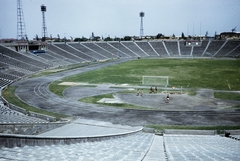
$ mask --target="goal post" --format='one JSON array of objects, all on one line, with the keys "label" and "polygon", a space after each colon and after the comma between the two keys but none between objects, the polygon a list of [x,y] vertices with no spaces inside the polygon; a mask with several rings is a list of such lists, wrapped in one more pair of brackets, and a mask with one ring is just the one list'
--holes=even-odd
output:
[{"label": "goal post", "polygon": [[142,85],[153,86],[162,86],[167,87],[169,84],[169,77],[167,76],[142,76]]}]

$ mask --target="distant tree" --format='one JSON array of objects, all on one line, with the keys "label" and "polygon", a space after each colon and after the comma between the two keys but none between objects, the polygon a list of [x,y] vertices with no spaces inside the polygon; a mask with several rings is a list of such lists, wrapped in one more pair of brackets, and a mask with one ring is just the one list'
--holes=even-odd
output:
[{"label": "distant tree", "polygon": [[131,36],[125,36],[124,39],[124,41],[130,41],[131,40]]},{"label": "distant tree", "polygon": [[158,33],[156,37],[156,39],[160,39],[164,37],[164,35],[160,33]]},{"label": "distant tree", "polygon": [[182,39],[186,39],[184,33],[182,31],[181,37]]},{"label": "distant tree", "polygon": [[120,41],[121,39],[117,37],[116,37],[112,40],[116,41]]},{"label": "distant tree", "polygon": [[112,41],[113,39],[109,37],[107,37],[103,40],[106,41]]},{"label": "distant tree", "polygon": [[172,37],[175,38],[175,34],[173,34]]}]

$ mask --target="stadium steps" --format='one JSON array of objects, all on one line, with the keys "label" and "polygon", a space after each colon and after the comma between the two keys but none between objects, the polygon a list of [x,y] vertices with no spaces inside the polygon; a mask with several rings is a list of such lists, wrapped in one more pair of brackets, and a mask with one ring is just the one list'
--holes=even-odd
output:
[{"label": "stadium steps", "polygon": [[153,41],[149,42],[149,43],[154,49],[158,54],[159,55],[162,57],[168,57],[169,56],[167,51],[166,51],[162,41]]},{"label": "stadium steps", "polygon": [[124,46],[121,42],[108,42],[109,44],[119,50],[123,53],[124,53],[129,57],[136,57],[138,56]]},{"label": "stadium steps", "polygon": [[135,42],[146,54],[147,52],[148,56],[159,56],[159,54],[155,51],[151,45],[151,44],[148,43],[150,42],[141,41],[137,41]]},{"label": "stadium steps", "polygon": [[240,150],[239,152],[240,142],[235,140],[234,140],[224,137],[222,137],[218,135],[196,135],[182,134],[184,135],[176,134],[164,134],[164,143],[166,150],[167,159],[168,161],[189,160],[228,160],[233,161],[240,160]]},{"label": "stadium steps", "polygon": [[144,157],[148,151],[151,145],[153,138],[153,134],[143,133],[140,132],[135,134],[123,137],[101,141],[91,142],[83,142],[74,144],[66,145],[37,146],[29,146],[10,148],[1,148],[0,156],[1,160],[15,160],[16,158],[20,160],[26,160],[26,158],[29,160],[73,160],[84,161],[89,160],[96,161],[94,160],[103,161],[112,161],[116,160],[133,161],[141,161]]}]

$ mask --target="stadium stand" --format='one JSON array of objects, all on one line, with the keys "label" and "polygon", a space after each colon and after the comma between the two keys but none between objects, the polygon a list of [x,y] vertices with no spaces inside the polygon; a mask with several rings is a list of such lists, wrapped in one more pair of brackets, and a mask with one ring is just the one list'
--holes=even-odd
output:
[{"label": "stadium stand", "polygon": [[185,41],[178,41],[180,49],[180,54],[183,55],[189,55],[189,57],[192,53],[191,54],[192,46],[186,46],[185,42],[186,43]]},{"label": "stadium stand", "polygon": [[203,53],[205,50],[209,42],[210,41],[202,41],[201,46],[194,46],[192,54],[194,57],[200,57],[204,54]]},{"label": "stadium stand", "polygon": [[48,67],[49,67],[48,64],[43,63],[39,61],[32,59],[28,57],[27,56],[12,50],[1,45],[0,46],[0,53],[4,54],[3,55],[3,56],[18,60],[19,61],[21,61],[25,63],[29,64],[33,66],[36,66],[38,68],[44,69]]},{"label": "stadium stand", "polygon": [[96,53],[97,53],[102,56],[106,58],[104,59],[112,59],[117,57],[108,51],[106,50],[105,50],[99,46],[95,44],[97,43],[93,42],[91,43],[84,43],[84,45],[91,49]]},{"label": "stadium stand", "polygon": [[139,56],[135,54],[124,46],[121,42],[108,42],[110,45],[121,51],[121,52],[126,54],[127,55],[129,56],[127,57],[137,57]]},{"label": "stadium stand", "polygon": [[240,43],[238,46],[231,51],[224,56],[235,57],[240,57]]},{"label": "stadium stand", "polygon": [[123,42],[125,41],[121,42],[125,47],[139,57],[145,57],[149,55],[142,50],[142,49],[137,46],[135,42]]},{"label": "stadium stand", "polygon": [[74,44],[68,44],[70,45],[78,50],[82,53],[84,53],[87,58],[84,58],[90,61],[95,61],[99,60],[104,59],[106,58],[98,54],[96,54],[92,49],[91,51],[88,47],[87,49],[84,45],[81,44],[83,43],[78,43]]},{"label": "stadium stand", "polygon": [[152,41],[148,43],[155,49],[155,50],[158,54],[159,55],[162,57],[166,57],[170,56],[166,50],[164,46],[163,41]]},{"label": "stadium stand", "polygon": [[238,147],[240,146],[240,142],[216,135],[185,135],[169,134],[165,134],[164,137],[164,142],[166,150],[166,153],[168,160],[232,160],[230,161],[240,160],[239,151]]},{"label": "stadium stand", "polygon": [[51,50],[56,53],[60,54],[61,52],[61,55],[69,59],[70,60],[74,63],[78,63],[83,61],[84,60],[80,58],[68,51],[69,50],[70,50],[68,46],[65,44],[53,44],[49,46],[49,50]]},{"label": "stadium stand", "polygon": [[110,45],[108,44],[110,43],[105,42],[107,43],[103,42],[97,42],[94,44],[102,48],[110,53],[112,53],[116,58],[123,57],[127,57],[126,54],[125,54],[119,50],[114,47]]},{"label": "stadium stand", "polygon": [[179,50],[178,41],[165,41],[163,42],[167,48],[168,52],[170,55],[171,56],[175,57],[179,57],[179,53],[180,55]]},{"label": "stadium stand", "polygon": [[43,120],[35,117],[31,117],[23,114],[14,110],[12,110],[6,106],[2,105],[0,105],[0,123],[39,123],[48,122],[45,120]]},{"label": "stadium stand", "polygon": [[149,43],[150,42],[141,41],[137,41],[135,42],[146,54],[147,52],[148,56],[159,56],[159,55],[153,48]]},{"label": "stadium stand", "polygon": [[206,51],[204,52],[206,53],[203,53],[204,56],[208,55],[212,57],[215,56],[216,53],[221,50],[221,49],[225,43],[225,41],[223,41],[211,40],[213,41],[209,41],[209,45]]}]

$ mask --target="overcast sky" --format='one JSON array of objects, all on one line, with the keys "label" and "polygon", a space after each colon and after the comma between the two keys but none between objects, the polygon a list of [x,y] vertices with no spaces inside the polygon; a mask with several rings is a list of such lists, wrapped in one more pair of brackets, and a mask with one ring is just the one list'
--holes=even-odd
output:
[{"label": "overcast sky", "polygon": [[[51,33],[54,38],[59,34],[61,38],[65,37],[70,38],[71,35],[74,38],[83,36],[89,38],[92,32],[94,32],[95,36],[112,37],[136,36],[140,36],[140,21],[139,12],[145,12],[145,16],[143,19],[144,35],[156,35],[159,33],[166,35],[174,35],[179,36],[183,31],[185,35],[205,35],[206,31],[208,31],[209,35],[214,35],[215,32],[219,33],[229,31],[237,25],[237,31],[240,31],[240,0],[22,0],[22,4],[27,35],[30,39],[34,38],[36,34],[40,37],[42,36],[42,13],[40,7],[43,3],[47,9],[45,15],[48,37]],[[17,0],[0,0],[0,38],[17,38]]]}]

